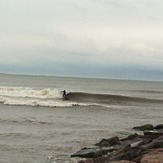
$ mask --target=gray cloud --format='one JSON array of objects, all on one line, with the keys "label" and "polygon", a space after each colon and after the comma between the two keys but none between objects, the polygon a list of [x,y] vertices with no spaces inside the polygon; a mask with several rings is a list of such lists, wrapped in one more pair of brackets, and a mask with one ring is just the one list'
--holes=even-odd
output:
[{"label": "gray cloud", "polygon": [[[61,75],[89,76],[100,77],[143,78],[143,74],[147,78],[154,79],[155,74],[159,80],[163,70],[162,62],[163,58],[163,47],[162,49],[163,35],[162,31],[163,25],[163,13],[162,9],[163,1],[159,0],[155,1],[151,0],[90,0],[79,1],[73,0],[68,1],[64,0],[49,0],[46,2],[42,0],[0,0],[0,22],[1,26],[0,35],[0,69],[2,72],[42,74]],[[150,72],[151,76],[145,75]]]}]

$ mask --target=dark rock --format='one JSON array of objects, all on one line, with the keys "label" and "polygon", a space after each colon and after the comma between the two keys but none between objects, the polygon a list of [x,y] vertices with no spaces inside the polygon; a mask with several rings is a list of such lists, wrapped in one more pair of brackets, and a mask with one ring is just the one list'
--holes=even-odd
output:
[{"label": "dark rock", "polygon": [[119,138],[117,137],[113,137],[109,139],[102,139],[99,143],[95,144],[100,147],[107,147],[115,145],[119,143]]},{"label": "dark rock", "polygon": [[130,161],[132,161],[137,163],[141,163],[140,162],[142,158],[142,155],[141,155],[137,157]]},{"label": "dark rock", "polygon": [[163,135],[163,131],[151,130],[153,131],[144,131],[144,134],[145,138],[155,139]]},{"label": "dark rock", "polygon": [[71,157],[75,157],[88,158],[92,158],[99,157],[103,155],[102,150],[98,148],[84,148],[79,151],[71,155]]},{"label": "dark rock", "polygon": [[132,140],[140,136],[136,133],[135,133],[130,135],[125,138],[121,139],[121,141]]},{"label": "dark rock", "polygon": [[99,158],[95,158],[84,160],[79,161],[78,163],[105,163],[103,162],[107,159],[104,157],[97,157]]},{"label": "dark rock", "polygon": [[135,162],[123,160],[119,161],[117,161],[105,162],[106,163],[135,163]]},{"label": "dark rock", "polygon": [[158,137],[160,138],[154,139],[151,143],[141,146],[144,148],[149,149],[162,148],[163,148],[163,136]]},{"label": "dark rock", "polygon": [[120,148],[108,147],[103,147],[101,148],[100,148],[103,155],[105,155],[118,149]]},{"label": "dark rock", "polygon": [[134,127],[133,129],[139,130],[142,131],[149,130],[153,130],[154,129],[153,125],[149,124],[144,124],[146,125],[138,126]]},{"label": "dark rock", "polygon": [[122,148],[115,153],[115,155],[118,155],[116,156],[121,155],[125,153],[130,150],[131,150],[131,145],[129,143],[128,145]]},{"label": "dark rock", "polygon": [[151,140],[153,139],[146,138],[142,140],[134,143],[130,145],[132,146],[130,147],[135,147],[145,145],[153,141]]},{"label": "dark rock", "polygon": [[133,148],[125,153],[121,154],[123,155],[116,156],[116,155],[111,158],[110,158],[106,161],[112,161],[125,160],[129,160],[130,161],[137,157],[144,151],[145,151],[145,149],[141,147],[136,147],[134,148]]},{"label": "dark rock", "polygon": [[136,133],[133,134],[129,135],[125,138],[121,139],[121,141],[132,140],[136,138],[143,137],[141,136]]},{"label": "dark rock", "polygon": [[153,128],[156,129],[163,129],[163,124],[158,124],[160,125],[157,125]]},{"label": "dark rock", "polygon": [[107,153],[110,152],[114,151],[114,148],[112,147],[108,147],[110,148],[84,148],[77,152],[71,155],[71,157],[75,157],[88,158],[92,158],[101,157],[103,155],[109,154]]},{"label": "dark rock", "polygon": [[140,140],[140,141],[135,142],[131,144],[132,149],[133,147],[137,147],[143,145],[144,144],[144,140]]}]

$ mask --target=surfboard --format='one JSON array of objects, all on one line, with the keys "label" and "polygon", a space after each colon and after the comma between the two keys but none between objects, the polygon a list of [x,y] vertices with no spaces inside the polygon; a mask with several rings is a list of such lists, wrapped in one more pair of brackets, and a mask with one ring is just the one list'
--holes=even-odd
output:
[{"label": "surfboard", "polygon": [[67,100],[67,98],[68,100],[67,95],[63,95],[63,100]]}]

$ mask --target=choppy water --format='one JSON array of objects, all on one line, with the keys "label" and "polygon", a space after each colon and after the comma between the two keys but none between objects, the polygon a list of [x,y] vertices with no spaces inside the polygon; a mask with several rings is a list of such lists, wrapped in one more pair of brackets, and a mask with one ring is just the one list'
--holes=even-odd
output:
[{"label": "choppy water", "polygon": [[[131,132],[131,128],[134,126],[146,123],[153,123],[151,124],[163,123],[163,82],[136,81],[122,80],[96,79],[72,78],[40,76],[7,75],[1,74],[0,77],[0,154],[0,162],[9,163],[29,162],[33,163],[37,162],[39,163],[48,161],[53,162],[76,162],[76,159],[70,159],[69,155],[81,148],[95,143],[102,138],[110,137],[114,135],[118,135],[122,137]],[[67,100],[63,100],[62,95],[63,90],[67,90]]]}]

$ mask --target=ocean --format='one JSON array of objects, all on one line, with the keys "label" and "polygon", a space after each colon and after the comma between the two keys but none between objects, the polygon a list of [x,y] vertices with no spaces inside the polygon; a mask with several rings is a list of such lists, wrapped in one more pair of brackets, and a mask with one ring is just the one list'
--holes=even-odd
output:
[{"label": "ocean", "polygon": [[[155,81],[139,81],[129,80],[107,79],[76,78],[68,77],[37,76],[23,75],[16,75],[0,74],[0,163],[73,163],[77,162],[78,158],[70,158],[70,155],[84,147],[88,147],[98,142],[103,138],[108,138],[115,136],[124,137],[130,133],[133,132],[132,127],[143,124],[150,123],[154,125],[163,123],[163,82]],[[66,90],[67,95],[65,99],[63,99],[63,90]]]}]

